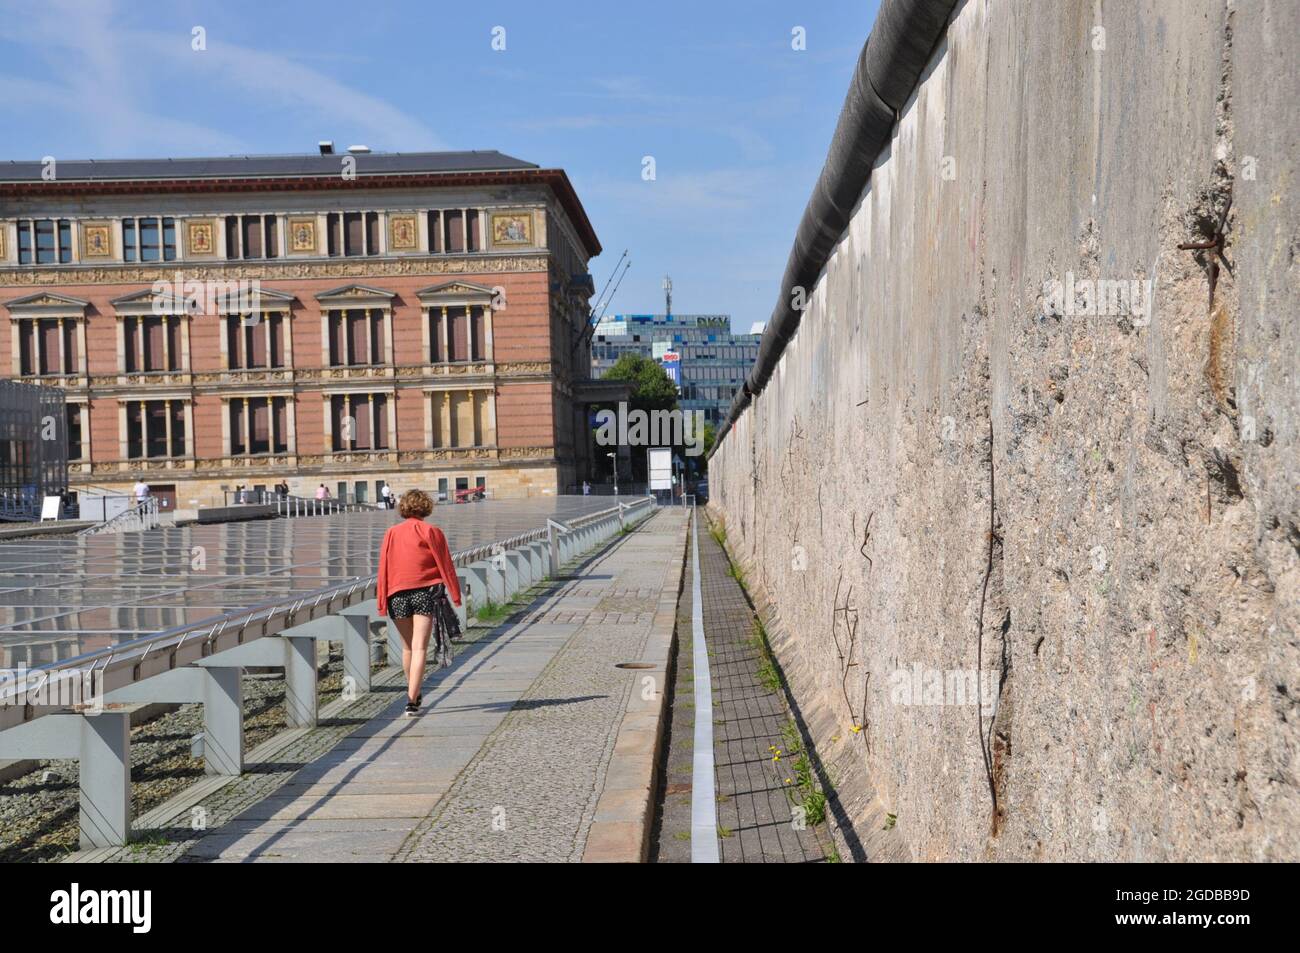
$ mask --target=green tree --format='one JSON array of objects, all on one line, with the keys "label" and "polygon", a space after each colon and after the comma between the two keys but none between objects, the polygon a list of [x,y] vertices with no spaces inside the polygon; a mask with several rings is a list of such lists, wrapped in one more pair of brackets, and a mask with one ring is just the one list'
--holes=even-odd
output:
[{"label": "green tree", "polygon": [[607,380],[625,380],[634,383],[629,407],[634,409],[651,410],[668,410],[676,407],[678,395],[676,386],[659,362],[639,354],[625,352],[603,377]]}]

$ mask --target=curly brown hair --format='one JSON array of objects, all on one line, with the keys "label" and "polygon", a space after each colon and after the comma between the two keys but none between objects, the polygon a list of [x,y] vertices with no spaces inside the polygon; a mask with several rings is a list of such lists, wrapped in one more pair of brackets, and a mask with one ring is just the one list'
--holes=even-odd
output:
[{"label": "curly brown hair", "polygon": [[406,518],[412,517],[422,519],[428,516],[432,513],[434,505],[432,499],[423,491],[419,489],[410,489],[401,496],[398,505],[398,510],[401,517]]}]

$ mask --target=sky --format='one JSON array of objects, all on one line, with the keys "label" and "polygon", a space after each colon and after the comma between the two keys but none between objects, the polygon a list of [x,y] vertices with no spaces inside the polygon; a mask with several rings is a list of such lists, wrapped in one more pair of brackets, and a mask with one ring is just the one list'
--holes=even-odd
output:
[{"label": "sky", "polygon": [[780,3],[767,0],[472,2],[237,0],[0,0],[0,159],[161,157],[314,152],[319,140],[368,145],[375,151],[494,150],[568,173],[605,249],[590,265],[599,292],[625,248],[633,265],[609,307],[609,313],[661,312],[663,275],[672,274],[675,313],[729,313],[738,332],[769,317],[800,215],[820,170],[859,51],[875,18],[877,0]]}]

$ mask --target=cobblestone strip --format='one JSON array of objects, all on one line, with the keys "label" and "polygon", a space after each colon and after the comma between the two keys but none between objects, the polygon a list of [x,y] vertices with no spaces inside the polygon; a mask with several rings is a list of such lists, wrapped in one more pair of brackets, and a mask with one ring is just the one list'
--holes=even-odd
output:
[{"label": "cobblestone strip", "polygon": [[[672,608],[663,609],[667,589],[673,602],[682,566],[684,515],[666,509],[583,568],[578,586],[556,608],[588,616],[564,641],[533,684],[487,740],[427,818],[406,841],[396,859],[404,861],[574,861],[582,858],[598,813],[614,807],[600,799],[607,788],[618,791],[626,807],[639,793],[643,806],[650,801],[651,768],[630,767],[620,727],[646,724],[641,706],[661,699],[667,650],[649,641],[653,631],[672,617]],[[546,623],[524,623],[520,645],[552,639]],[[604,832],[600,849],[614,849],[633,838],[629,828]],[[642,661],[648,649],[653,653],[648,670],[618,669],[620,663]],[[643,695],[643,678],[649,676],[653,690]]]},{"label": "cobblestone strip", "polygon": [[764,657],[755,638],[756,617],[739,582],[732,576],[729,558],[702,521],[700,539],[702,600],[714,695],[714,741],[721,862],[812,862],[825,860],[829,853],[829,838],[814,826],[796,827],[791,792],[798,780],[782,727],[793,723],[781,689],[765,683],[759,674]]}]

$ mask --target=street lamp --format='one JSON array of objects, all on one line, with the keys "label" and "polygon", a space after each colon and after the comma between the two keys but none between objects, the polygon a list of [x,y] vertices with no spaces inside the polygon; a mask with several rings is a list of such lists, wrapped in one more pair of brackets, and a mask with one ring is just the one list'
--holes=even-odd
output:
[{"label": "street lamp", "polygon": [[618,492],[617,471],[617,467],[616,452],[609,452],[605,455],[610,458],[613,473],[614,487],[614,494],[616,498],[619,494]]}]

